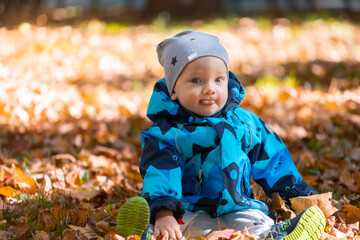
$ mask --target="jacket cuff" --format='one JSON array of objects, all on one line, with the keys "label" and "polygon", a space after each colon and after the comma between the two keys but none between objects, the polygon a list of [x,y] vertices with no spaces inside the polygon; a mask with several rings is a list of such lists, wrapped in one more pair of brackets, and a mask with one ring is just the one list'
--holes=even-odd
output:
[{"label": "jacket cuff", "polygon": [[151,224],[155,224],[155,218],[156,214],[158,211],[166,209],[166,210],[170,210],[173,212],[175,219],[182,218],[185,212],[185,209],[182,203],[178,200],[174,198],[166,197],[159,197],[149,201],[150,215],[150,222]]},{"label": "jacket cuff", "polygon": [[318,192],[312,187],[308,186],[308,184],[304,181],[303,181],[296,185],[296,187],[289,192],[286,193],[283,197],[284,199],[288,201],[290,197],[291,198],[301,196],[306,196],[318,194]]}]

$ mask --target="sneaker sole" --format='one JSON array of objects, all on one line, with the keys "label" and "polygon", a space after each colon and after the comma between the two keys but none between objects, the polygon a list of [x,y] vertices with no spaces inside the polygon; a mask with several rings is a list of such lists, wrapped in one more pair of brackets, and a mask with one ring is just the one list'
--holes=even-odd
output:
[{"label": "sneaker sole", "polygon": [[149,210],[147,201],[141,197],[134,197],[125,202],[117,216],[117,225],[116,230],[119,235],[125,238],[130,235],[135,235],[136,233],[139,237],[145,231],[148,225],[149,219]]},{"label": "sneaker sole", "polygon": [[324,231],[325,225],[325,217],[322,211],[317,206],[313,206],[306,210],[302,215],[298,223],[293,231],[283,239],[286,240],[318,240],[321,236]]}]

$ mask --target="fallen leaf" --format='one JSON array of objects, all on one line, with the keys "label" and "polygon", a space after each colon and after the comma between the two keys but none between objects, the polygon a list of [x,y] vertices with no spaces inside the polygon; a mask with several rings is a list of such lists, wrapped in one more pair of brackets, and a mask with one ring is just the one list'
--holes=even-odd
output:
[{"label": "fallen leaf", "polygon": [[126,240],[140,240],[140,239],[139,235],[134,234],[136,235],[131,235],[127,237],[126,236]]},{"label": "fallen leaf", "polygon": [[106,233],[104,239],[107,240],[124,240],[126,239],[117,234],[113,233]]},{"label": "fallen leaf", "polygon": [[87,225],[84,227],[79,227],[74,225],[70,225],[68,226],[72,229],[80,232],[89,239],[91,240],[92,239],[98,239],[99,235],[88,225]]},{"label": "fallen leaf", "polygon": [[327,193],[319,194],[303,197],[290,198],[291,206],[295,211],[297,215],[307,208],[313,206],[318,206],[323,212],[326,217],[328,217],[335,213],[335,212],[339,210],[331,205],[332,194],[333,193],[329,192]]},{"label": "fallen leaf", "polygon": [[[277,192],[272,194],[270,204],[271,208],[275,210],[276,216],[278,218],[281,220],[283,220],[293,218],[296,216],[292,210],[287,206],[284,200],[280,197],[279,192],[278,194]],[[281,216],[278,216],[279,215]]]},{"label": "fallen leaf", "polygon": [[0,187],[0,195],[2,195],[7,197],[11,197],[15,198],[15,197],[20,195],[20,192],[17,190],[9,186],[2,186],[4,187]]},{"label": "fallen leaf", "polygon": [[51,214],[55,222],[55,223],[59,223],[63,221],[65,221],[69,214],[69,209],[61,207],[58,206],[60,205],[56,202],[55,201],[53,208],[50,210],[52,211]]},{"label": "fallen leaf", "polygon": [[42,226],[44,230],[49,231],[49,232],[54,230],[55,228],[55,222],[53,217],[49,215],[51,214],[50,212],[43,209],[42,209],[39,211],[40,215],[40,219],[39,219]]},{"label": "fallen leaf", "polygon": [[226,230],[215,231],[209,234],[206,238],[206,240],[218,240],[219,238],[226,239],[230,239],[231,235],[236,231],[233,229],[224,229]]},{"label": "fallen leaf", "polygon": [[68,195],[72,197],[81,201],[86,200],[90,200],[100,195],[101,192],[100,191],[92,190],[70,190],[72,191],[68,191]]},{"label": "fallen leaf", "polygon": [[35,180],[24,173],[23,172],[22,170],[16,167],[13,169],[13,173],[15,182],[16,182],[23,187],[34,187],[36,183]]},{"label": "fallen leaf", "polygon": [[348,205],[344,205],[342,206],[343,208],[345,213],[346,219],[346,223],[348,224],[355,223],[360,221],[360,208],[356,207],[357,206]]},{"label": "fallen leaf", "polygon": [[5,239],[3,240],[10,239],[14,239],[15,235],[14,237],[15,234],[11,232],[7,231],[4,231],[0,230],[0,239]]},{"label": "fallen leaf", "polygon": [[110,231],[109,225],[110,224],[104,221],[99,221],[101,222],[96,223],[95,230],[96,228],[97,232],[101,233],[105,233]]},{"label": "fallen leaf", "polygon": [[332,230],[329,234],[332,236],[336,237],[337,240],[340,240],[347,239],[347,238],[346,234],[341,232],[337,229],[336,228],[332,228]]},{"label": "fallen leaf", "polygon": [[87,216],[88,210],[84,208],[75,208],[77,209],[73,209],[69,210],[69,214],[72,221],[75,222],[79,226],[85,226],[87,222]]},{"label": "fallen leaf", "polygon": [[357,148],[353,148],[350,153],[350,158],[355,161],[360,161],[360,147],[355,147]]},{"label": "fallen leaf", "polygon": [[65,229],[62,233],[63,238],[61,239],[66,240],[77,240],[79,239],[78,236],[77,232],[71,229]]},{"label": "fallen leaf", "polygon": [[43,231],[36,231],[36,233],[34,237],[34,240],[48,240],[50,239],[47,233]]}]

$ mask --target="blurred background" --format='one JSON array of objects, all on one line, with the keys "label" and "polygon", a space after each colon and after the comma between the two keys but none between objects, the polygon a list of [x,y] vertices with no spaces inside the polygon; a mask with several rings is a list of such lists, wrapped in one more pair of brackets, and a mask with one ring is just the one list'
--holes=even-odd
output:
[{"label": "blurred background", "polygon": [[[146,108],[155,82],[163,76],[163,70],[158,62],[155,49],[158,43],[182,30],[193,29],[217,35],[230,54],[230,68],[249,92],[242,105],[255,112],[276,128],[280,136],[300,149],[312,146],[317,151],[329,146],[328,151],[344,156],[347,148],[336,149],[340,146],[359,146],[355,131],[359,126],[360,40],[360,29],[359,24],[360,0],[140,0],[0,0],[0,127],[5,128],[0,139],[1,150],[5,155],[14,156],[36,151],[51,153],[68,152],[75,155],[83,148],[91,148],[99,144],[116,148],[123,147],[123,142],[135,146],[136,155],[140,153],[140,131],[150,124],[146,116]],[[326,143],[337,131],[344,118],[349,118],[351,130],[342,134],[350,144],[342,140]],[[62,139],[45,141],[41,136],[33,139],[24,133],[36,134],[47,130],[53,134],[68,135],[76,140],[67,141]],[[91,134],[85,135],[84,131],[90,129]],[[300,101],[300,96],[307,98]],[[83,125],[76,122],[85,121]]]},{"label": "blurred background", "polygon": [[0,23],[7,26],[15,25],[23,21],[27,21],[43,25],[49,22],[73,23],[77,21],[96,17],[96,18],[107,21],[122,21],[143,22],[150,21],[154,18],[161,16],[167,19],[199,19],[215,17],[222,17],[226,15],[233,14],[245,16],[251,14],[262,14],[273,17],[280,17],[289,13],[306,12],[313,11],[344,12],[350,18],[357,19],[360,8],[360,0],[249,0],[175,0],[171,1],[161,0],[0,0]]},{"label": "blurred background", "polygon": [[[117,209],[128,197],[141,194],[142,180],[138,171],[138,163],[141,152],[141,131],[150,126],[146,113],[154,83],[165,75],[156,55],[156,45],[166,38],[184,30],[192,29],[216,35],[229,53],[231,70],[245,87],[246,95],[240,106],[255,113],[271,126],[284,141],[305,181],[320,192],[333,192],[333,197],[343,203],[350,203],[360,207],[360,0],[0,0],[0,196],[0,203],[10,200],[16,203],[19,195],[24,199],[38,192],[41,205],[36,202],[0,217],[0,228],[11,232],[19,239],[29,239],[37,230],[44,230],[52,236],[63,236],[68,224],[79,224],[76,219],[55,224],[46,217],[58,214],[53,202],[47,200],[48,193],[60,193],[72,191],[72,195],[81,201],[91,199],[90,203],[83,204],[88,209],[97,209],[103,214],[105,209]],[[28,179],[21,171],[34,178],[24,186],[20,180]],[[257,185],[252,185],[259,200],[263,197]],[[71,202],[68,208],[79,208],[79,204]],[[99,220],[112,212],[108,210]],[[342,216],[348,221],[352,218]]]}]

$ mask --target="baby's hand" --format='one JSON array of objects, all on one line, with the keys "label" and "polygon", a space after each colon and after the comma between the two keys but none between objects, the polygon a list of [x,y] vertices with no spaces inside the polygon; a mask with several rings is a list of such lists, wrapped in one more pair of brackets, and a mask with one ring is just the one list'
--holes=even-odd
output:
[{"label": "baby's hand", "polygon": [[154,234],[157,236],[161,234],[164,236],[164,240],[172,239],[183,240],[185,239],[182,235],[180,228],[176,220],[173,215],[173,212],[170,210],[160,210],[156,215],[155,229]]}]

